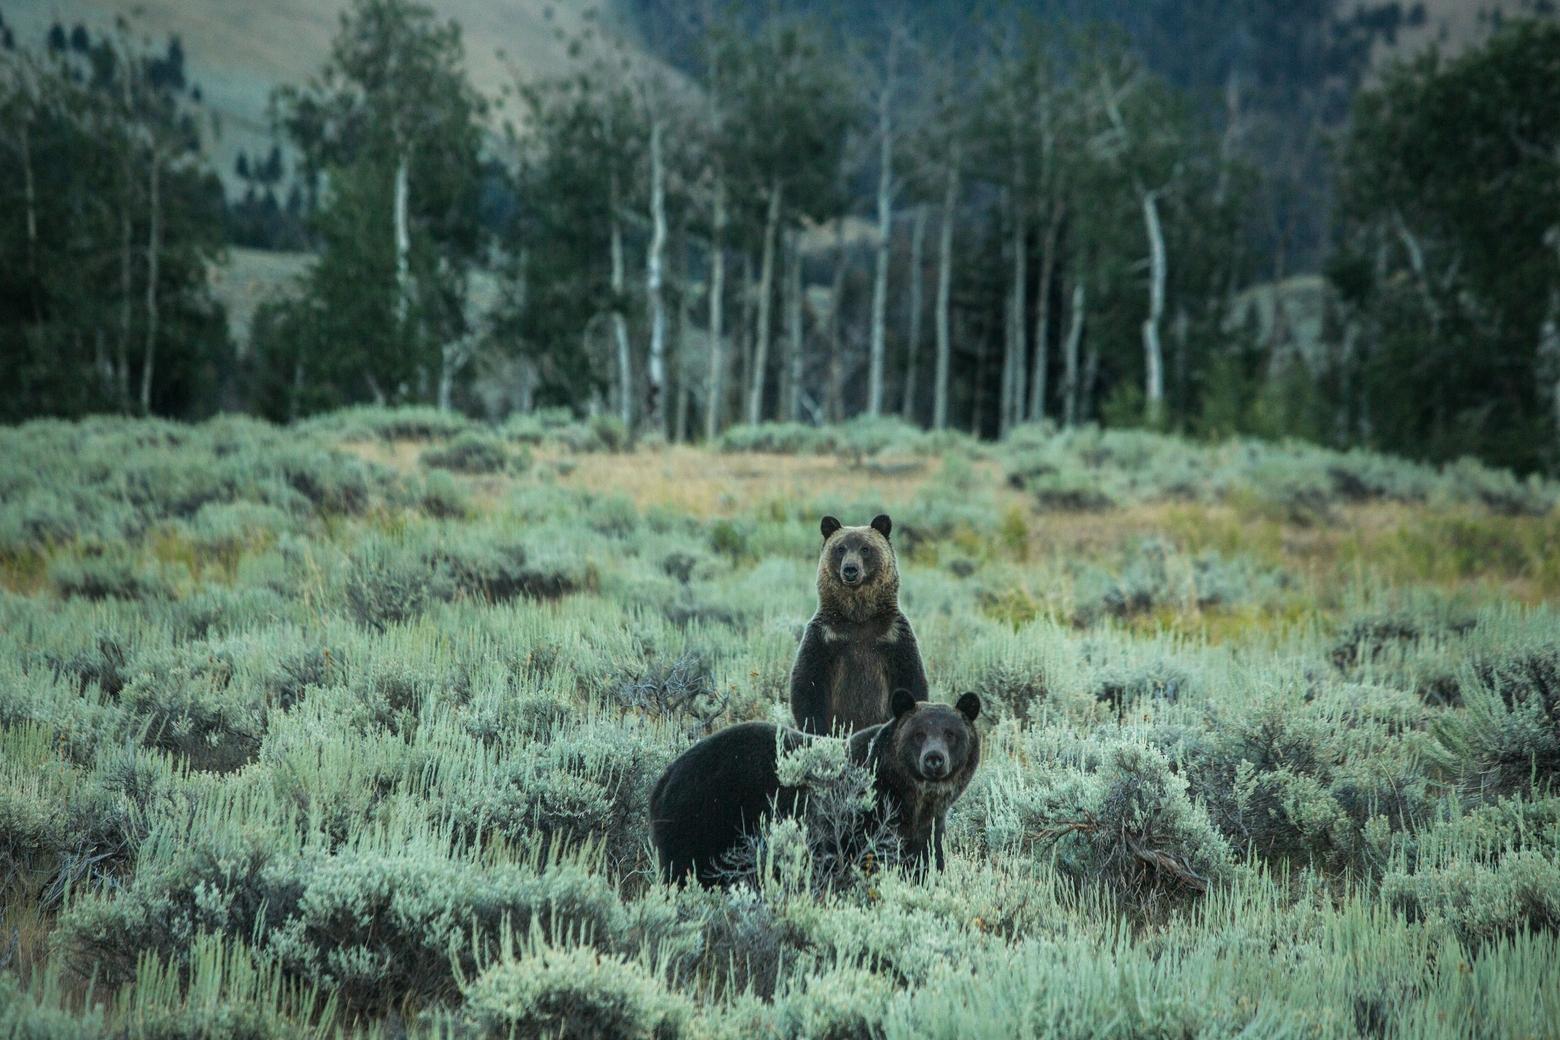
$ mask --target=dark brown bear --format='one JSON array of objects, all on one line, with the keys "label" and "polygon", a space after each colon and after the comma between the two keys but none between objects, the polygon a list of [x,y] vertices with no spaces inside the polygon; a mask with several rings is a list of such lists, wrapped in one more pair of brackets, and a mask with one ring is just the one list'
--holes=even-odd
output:
[{"label": "dark brown bear", "polygon": [[879,514],[867,527],[845,527],[833,516],[822,517],[823,543],[817,575],[818,607],[804,633],[791,674],[790,691],[793,713],[797,726],[810,733],[849,732],[882,723],[890,717],[890,692],[906,688],[918,702],[928,699],[927,681],[915,634],[898,605],[899,575],[890,537],[891,517]]},{"label": "dark brown bear", "polygon": [[[672,882],[691,874],[708,887],[729,882],[728,855],[744,837],[758,833],[763,817],[794,815],[806,789],[781,786],[777,774],[777,739],[787,751],[816,738],[793,729],[757,722],[734,725],[700,741],[670,764],[656,784],[650,799],[651,835],[665,877]],[[973,724],[982,705],[974,693],[961,695],[955,707],[918,701],[903,688],[893,695],[891,721],[854,732],[847,747],[852,760],[874,773],[878,819],[892,823],[913,867],[944,866],[943,835],[947,810],[967,787],[979,761],[979,736]]]}]

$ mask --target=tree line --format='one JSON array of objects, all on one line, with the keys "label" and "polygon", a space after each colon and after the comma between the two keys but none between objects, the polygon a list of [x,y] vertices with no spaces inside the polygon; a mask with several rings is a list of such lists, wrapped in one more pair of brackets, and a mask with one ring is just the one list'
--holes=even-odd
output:
[{"label": "tree line", "polygon": [[[100,39],[61,30],[38,51],[4,48],[0,336],[23,381],[4,398],[7,417],[109,408],[183,414],[238,404],[281,419],[358,401],[420,401],[490,411],[554,405],[617,415],[634,433],[680,440],[714,436],[735,421],[831,422],[866,414],[998,436],[1019,423],[1142,425],[1206,436],[1253,433],[1376,446],[1436,460],[1471,453],[1533,471],[1560,462],[1560,34],[1553,20],[1520,21],[1455,60],[1428,54],[1355,91],[1376,22],[1350,35],[1290,32],[1300,56],[1264,80],[1231,58],[1197,84],[1126,30],[1007,6],[950,20],[877,5],[842,21],[674,0],[638,11],[634,47],[599,18],[564,42],[575,61],[569,75],[540,81],[517,69],[511,89],[486,98],[467,77],[461,29],[414,0],[352,0],[318,75],[275,92],[271,110],[282,149],[242,159],[233,199],[201,158],[201,98],[184,80],[182,47],[137,48],[126,26]],[[227,341],[204,275],[226,241],[305,244],[314,256],[299,287],[261,307],[243,357]],[[1296,331],[1290,283],[1312,240],[1327,283],[1310,336]],[[1335,5],[1319,1],[1288,26],[1323,25]],[[1322,234],[1301,228],[1320,208],[1329,213]],[[1280,38],[1255,14],[1247,35]]]}]

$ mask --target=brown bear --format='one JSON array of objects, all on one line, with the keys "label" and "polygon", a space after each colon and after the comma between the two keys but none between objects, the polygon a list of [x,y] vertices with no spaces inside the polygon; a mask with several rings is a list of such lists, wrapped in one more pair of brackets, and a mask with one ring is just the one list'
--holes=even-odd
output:
[{"label": "brown bear", "polygon": [[791,705],[797,726],[810,733],[848,732],[882,723],[890,717],[890,692],[906,688],[918,702],[928,699],[928,686],[918,645],[909,621],[899,609],[897,560],[890,540],[892,521],[885,513],[874,518],[869,526],[847,527],[832,515],[823,517],[820,528],[824,539],[817,571],[818,609],[806,627],[790,676]]},{"label": "brown bear", "polygon": [[[650,832],[664,876],[673,882],[691,873],[703,886],[725,885],[731,878],[729,853],[746,837],[758,833],[763,817],[794,815],[806,789],[781,786],[777,773],[777,739],[787,751],[817,737],[759,721],[731,726],[696,743],[666,767],[650,798]],[[906,689],[893,693],[891,720],[856,732],[849,738],[848,756],[874,774],[877,819],[891,823],[914,870],[944,867],[943,835],[947,810],[966,788],[979,762],[980,741],[974,724],[982,705],[975,693],[961,695],[955,707],[916,700]]]}]

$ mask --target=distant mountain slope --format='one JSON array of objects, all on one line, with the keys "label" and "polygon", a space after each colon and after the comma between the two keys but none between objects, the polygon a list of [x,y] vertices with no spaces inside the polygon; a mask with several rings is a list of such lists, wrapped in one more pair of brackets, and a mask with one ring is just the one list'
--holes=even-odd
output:
[{"label": "distant mountain slope", "polygon": [[[1434,44],[1447,53],[1455,53],[1484,39],[1502,19],[1532,14],[1539,6],[1531,0],[1410,0],[1400,4],[1404,19],[1393,40],[1377,43],[1376,61],[1413,56]],[[1381,7],[1381,0],[1360,0],[1356,7]],[[1415,8],[1422,9],[1422,17],[1414,16]]]},{"label": "distant mountain slope", "polygon": [[[221,121],[221,135],[211,149],[224,174],[230,173],[238,150],[265,150],[269,140],[267,105],[271,91],[280,84],[303,82],[324,64],[345,0],[73,0],[0,0],[0,9],[24,46],[41,46],[49,26],[57,20],[68,28],[82,22],[95,35],[111,28],[116,17],[129,14],[136,29],[160,47],[172,33],[183,39],[191,81],[201,86],[209,111]],[[516,68],[529,77],[562,74],[568,67],[566,39],[581,29],[590,0],[435,0],[433,5],[441,17],[455,19],[463,26],[468,68],[477,88],[491,96],[511,82]]]},{"label": "distant mountain slope", "polygon": [[[60,0],[0,0],[0,9],[24,46],[41,46],[49,25],[57,20],[68,27],[83,22],[94,35],[110,28],[117,16],[130,15],[137,30],[159,48],[172,33],[183,38],[191,80],[201,86],[207,109],[220,129],[208,142],[217,168],[230,180],[238,151],[265,152],[269,147],[268,98],[278,84],[302,82],[322,66],[346,0]],[[430,0],[441,17],[456,19],[464,29],[469,73],[480,90],[492,96],[512,81],[516,69],[530,78],[556,75],[569,69],[568,39],[578,33],[593,7],[616,12],[650,36],[667,38],[645,19],[658,6],[650,0]],[[1377,43],[1376,62],[1415,53],[1434,42],[1453,52],[1486,36],[1495,17],[1523,15],[1545,0],[1411,0],[1397,4],[1397,32]],[[1107,16],[1121,0],[1036,0],[1042,8],[1071,11],[1074,16]],[[964,18],[965,4],[929,0],[924,13],[935,21]],[[857,0],[842,22],[852,28],[873,23],[873,3]],[[818,9],[819,0],[788,0],[783,10]],[[1358,0],[1352,10],[1385,11],[1383,0]]]}]

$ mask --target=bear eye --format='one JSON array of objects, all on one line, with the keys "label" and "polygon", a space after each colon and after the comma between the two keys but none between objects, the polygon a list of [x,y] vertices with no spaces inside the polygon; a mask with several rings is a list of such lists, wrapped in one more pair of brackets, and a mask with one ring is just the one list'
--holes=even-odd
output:
[{"label": "bear eye", "polygon": [[836,547],[835,554],[838,556],[843,556],[846,551],[845,546],[841,545]]},{"label": "bear eye", "polygon": [[872,548],[868,546],[864,546],[860,551],[863,558],[866,558],[872,556],[873,552]]}]

